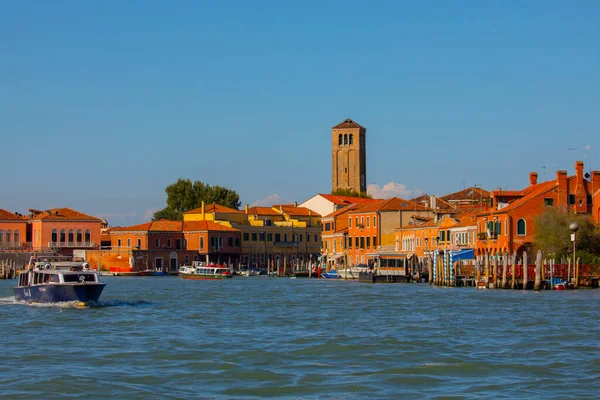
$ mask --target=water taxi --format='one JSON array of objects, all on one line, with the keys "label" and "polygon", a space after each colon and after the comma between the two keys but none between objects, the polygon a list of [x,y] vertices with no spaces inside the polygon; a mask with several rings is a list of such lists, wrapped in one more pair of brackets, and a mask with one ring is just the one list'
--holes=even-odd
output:
[{"label": "water taxi", "polygon": [[214,280],[230,278],[233,276],[230,269],[227,266],[218,264],[208,264],[198,261],[193,261],[191,265],[187,266],[181,266],[179,274],[182,279],[199,280]]},{"label": "water taxi", "polygon": [[97,271],[91,270],[89,264],[82,258],[71,256],[54,256],[40,260],[32,255],[26,268],[19,274],[17,287],[13,288],[15,299],[19,301],[42,303],[68,302],[93,303],[97,302],[106,284],[99,281],[99,275]]}]

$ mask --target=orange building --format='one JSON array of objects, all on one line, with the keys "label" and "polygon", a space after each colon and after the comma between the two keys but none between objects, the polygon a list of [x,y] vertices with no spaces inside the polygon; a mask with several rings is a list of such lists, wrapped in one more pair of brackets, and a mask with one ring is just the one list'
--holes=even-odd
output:
[{"label": "orange building", "polygon": [[588,214],[598,223],[600,222],[600,170],[585,174],[583,162],[577,161],[575,165],[576,175],[568,177],[566,171],[560,170],[556,172],[556,179],[538,184],[538,174],[534,172],[530,173],[530,186],[520,191],[491,191],[491,202],[494,208],[487,212],[477,214],[477,230],[478,234],[477,249],[477,255],[499,255],[505,252],[511,254],[515,252],[520,254],[526,249],[530,254],[535,235],[535,227],[534,223],[536,216],[542,213],[546,207],[556,207],[562,210]]},{"label": "orange building", "polygon": [[38,251],[52,249],[64,254],[72,254],[75,249],[94,249],[99,247],[101,240],[101,231],[102,219],[95,217],[67,208],[57,208],[43,211],[31,209],[28,221],[32,246],[32,249]]},{"label": "orange building", "polygon": [[0,250],[19,250],[27,247],[27,218],[15,213],[11,213],[0,208]]}]

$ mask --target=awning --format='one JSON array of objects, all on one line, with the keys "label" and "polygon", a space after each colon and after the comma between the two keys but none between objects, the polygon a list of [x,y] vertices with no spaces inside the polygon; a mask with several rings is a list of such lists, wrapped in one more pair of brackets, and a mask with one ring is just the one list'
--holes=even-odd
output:
[{"label": "awning", "polygon": [[453,261],[460,260],[466,260],[475,259],[474,250],[475,249],[466,248],[468,249],[463,249],[456,251],[452,251],[452,257]]},{"label": "awning", "polygon": [[334,256],[330,258],[334,259],[338,259],[344,256],[343,254],[337,254],[339,255],[334,255]]}]

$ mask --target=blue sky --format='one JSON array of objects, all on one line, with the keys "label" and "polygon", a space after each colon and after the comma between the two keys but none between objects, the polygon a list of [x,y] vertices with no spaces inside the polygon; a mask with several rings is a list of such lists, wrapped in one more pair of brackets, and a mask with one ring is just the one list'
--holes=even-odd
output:
[{"label": "blue sky", "polygon": [[113,226],[144,222],[165,203],[164,187],[181,177],[226,186],[238,192],[244,204],[302,201],[319,192],[331,191],[331,127],[349,117],[367,128],[367,179],[374,193],[407,197],[428,193],[442,195],[468,187],[520,189],[527,185],[530,170],[551,179],[559,168],[573,173],[575,159],[584,160],[587,168],[600,169],[600,1],[377,1],[252,2],[242,1],[94,1],[8,1],[0,3],[0,123],[2,164],[0,208],[24,213],[29,208],[70,207],[92,215],[105,216]]}]

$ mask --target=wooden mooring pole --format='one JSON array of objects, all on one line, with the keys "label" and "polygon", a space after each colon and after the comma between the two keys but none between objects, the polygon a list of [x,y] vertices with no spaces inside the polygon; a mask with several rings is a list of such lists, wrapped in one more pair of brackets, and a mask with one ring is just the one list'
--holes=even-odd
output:
[{"label": "wooden mooring pole", "polygon": [[523,275],[523,290],[527,290],[528,278],[528,273],[527,275],[528,269],[528,256],[526,251],[524,251],[523,254],[523,263],[522,267]]},{"label": "wooden mooring pole", "polygon": [[541,287],[542,273],[542,266],[543,258],[541,250],[538,250],[535,265],[536,263],[535,272],[535,278],[534,289],[535,291],[539,291]]},{"label": "wooden mooring pole", "polygon": [[507,287],[507,281],[508,261],[508,253],[504,251],[503,256],[503,264],[502,277],[502,281],[501,285],[502,289],[506,289]]}]

